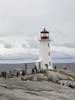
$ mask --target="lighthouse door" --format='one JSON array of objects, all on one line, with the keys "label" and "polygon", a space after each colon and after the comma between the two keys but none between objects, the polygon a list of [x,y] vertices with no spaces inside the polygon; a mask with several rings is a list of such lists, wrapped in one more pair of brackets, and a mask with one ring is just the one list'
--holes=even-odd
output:
[{"label": "lighthouse door", "polygon": [[46,68],[47,70],[48,68],[48,64],[45,64]]}]

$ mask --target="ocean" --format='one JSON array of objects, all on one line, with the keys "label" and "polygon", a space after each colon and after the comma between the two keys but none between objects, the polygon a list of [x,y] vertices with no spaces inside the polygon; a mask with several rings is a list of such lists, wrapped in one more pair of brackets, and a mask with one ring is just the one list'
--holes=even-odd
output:
[{"label": "ocean", "polygon": [[[25,63],[29,64],[30,62],[30,64],[33,63],[38,63],[39,61],[40,60],[32,59],[9,59],[5,60],[7,59],[3,59],[1,60],[0,58],[0,72],[3,71],[7,71],[15,69],[25,69]],[[75,59],[52,59],[53,67],[56,65],[58,69],[60,69],[64,67],[66,65],[69,70],[71,70],[75,71]],[[29,65],[29,69],[30,68],[33,66]]]}]

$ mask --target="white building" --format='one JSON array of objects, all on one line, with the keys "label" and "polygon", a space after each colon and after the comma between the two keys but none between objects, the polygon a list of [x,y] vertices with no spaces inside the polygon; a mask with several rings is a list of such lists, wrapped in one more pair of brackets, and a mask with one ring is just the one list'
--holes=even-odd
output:
[{"label": "white building", "polygon": [[51,59],[51,52],[50,43],[51,41],[49,37],[49,33],[44,27],[44,30],[40,32],[40,58],[41,60],[40,65],[41,69],[45,70],[46,69],[53,69]]}]

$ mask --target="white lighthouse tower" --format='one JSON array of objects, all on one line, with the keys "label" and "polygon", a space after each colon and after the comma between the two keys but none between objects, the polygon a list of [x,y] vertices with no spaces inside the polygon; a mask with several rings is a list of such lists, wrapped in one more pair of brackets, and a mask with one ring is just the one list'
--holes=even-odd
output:
[{"label": "white lighthouse tower", "polygon": [[46,69],[53,69],[52,66],[51,58],[51,54],[50,41],[51,41],[49,37],[49,33],[44,27],[44,30],[40,32],[40,58],[41,60],[40,65],[41,69],[45,70]]}]

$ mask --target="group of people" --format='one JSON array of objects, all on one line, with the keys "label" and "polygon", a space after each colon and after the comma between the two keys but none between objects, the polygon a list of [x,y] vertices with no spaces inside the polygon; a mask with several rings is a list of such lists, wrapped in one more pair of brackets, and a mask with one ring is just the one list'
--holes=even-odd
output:
[{"label": "group of people", "polygon": [[[35,64],[34,67],[32,69],[32,74],[37,73],[37,68]],[[27,64],[25,64],[25,71],[27,68]]]}]

